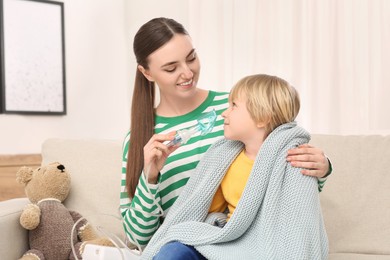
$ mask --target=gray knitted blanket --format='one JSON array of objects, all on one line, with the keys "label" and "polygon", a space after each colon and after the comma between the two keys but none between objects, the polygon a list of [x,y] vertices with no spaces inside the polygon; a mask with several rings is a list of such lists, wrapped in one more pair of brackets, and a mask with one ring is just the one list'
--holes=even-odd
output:
[{"label": "gray knitted blanket", "polygon": [[328,252],[328,244],[320,207],[317,179],[300,174],[300,169],[292,167],[286,160],[287,150],[309,141],[311,136],[294,122],[282,125],[273,131],[265,140],[257,156],[252,170],[241,198],[232,216],[225,226],[221,228],[204,223],[214,194],[230,165],[243,148],[243,143],[236,141],[221,140],[215,143],[204,156],[197,168],[196,173],[191,177],[183,191],[168,213],[162,225],[152,238],[142,255],[141,259],[152,259],[162,246],[171,241],[179,241],[185,244],[192,245],[203,255],[208,259],[217,260],[236,259],[326,259]]}]

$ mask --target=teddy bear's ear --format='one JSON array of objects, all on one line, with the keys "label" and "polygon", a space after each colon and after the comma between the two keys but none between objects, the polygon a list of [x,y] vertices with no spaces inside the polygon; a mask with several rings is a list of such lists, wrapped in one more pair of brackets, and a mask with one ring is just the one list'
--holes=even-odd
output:
[{"label": "teddy bear's ear", "polygon": [[20,168],[16,174],[16,181],[21,184],[26,185],[32,178],[33,173],[33,169],[25,166],[24,166]]}]

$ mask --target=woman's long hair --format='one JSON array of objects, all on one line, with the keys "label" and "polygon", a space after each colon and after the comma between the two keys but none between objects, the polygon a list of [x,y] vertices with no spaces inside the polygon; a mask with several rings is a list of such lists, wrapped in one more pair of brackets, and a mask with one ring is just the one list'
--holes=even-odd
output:
[{"label": "woman's long hair", "polygon": [[[126,187],[129,198],[133,198],[144,166],[144,157],[143,148],[154,133],[154,117],[155,83],[148,81],[137,67],[132,101],[131,114],[130,141],[128,152],[126,175]],[[172,19],[164,18],[155,18],[146,23],[139,29],[134,38],[133,48],[137,63],[148,70],[148,56],[173,38],[175,34],[189,35],[184,27],[179,23]]]}]

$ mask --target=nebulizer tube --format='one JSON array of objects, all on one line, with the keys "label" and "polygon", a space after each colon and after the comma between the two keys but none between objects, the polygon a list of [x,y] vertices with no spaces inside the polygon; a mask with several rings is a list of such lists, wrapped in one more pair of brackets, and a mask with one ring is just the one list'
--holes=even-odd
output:
[{"label": "nebulizer tube", "polygon": [[[119,252],[120,255],[122,260],[126,260],[124,253],[121,249],[127,250],[129,253],[137,257],[141,256],[129,248],[128,248],[125,242],[124,242],[115,234],[106,230],[102,227],[100,226],[96,226],[96,230],[103,234],[106,238],[110,240],[110,241]],[[82,220],[86,220],[88,218],[84,217],[82,217],[76,221],[73,226],[71,232],[70,240],[73,257],[77,260],[80,260],[77,256],[76,250],[73,239],[76,236],[75,231],[76,227]],[[109,214],[100,213],[95,215],[102,216],[115,217],[113,218],[120,220],[124,221],[123,220],[120,216],[117,216]],[[79,250],[81,250],[81,247],[84,247],[82,257],[84,257],[85,247],[88,241],[84,241],[81,245]],[[91,215],[87,217],[91,217]],[[138,247],[140,248],[139,244]]]},{"label": "nebulizer tube", "polygon": [[[204,114],[197,119],[197,123],[190,127],[178,130],[173,140],[163,143],[168,147],[176,145],[182,145],[188,142],[189,139],[194,135],[198,133],[203,136],[209,133],[213,128],[216,121],[217,117],[216,111],[214,109],[209,112]],[[159,213],[155,214],[146,212],[131,206],[127,207],[129,209],[140,212],[145,215],[159,217],[163,216],[164,214],[163,210],[160,204],[153,199],[153,204],[158,208]],[[148,176],[151,166],[149,165],[144,172],[146,180],[148,180]],[[132,236],[135,241],[136,245],[141,253],[143,252],[135,236],[132,234]],[[147,192],[151,193],[147,184],[146,186],[145,184]],[[128,226],[128,231],[132,233],[131,228]],[[125,225],[129,225],[124,221],[123,221]]]}]

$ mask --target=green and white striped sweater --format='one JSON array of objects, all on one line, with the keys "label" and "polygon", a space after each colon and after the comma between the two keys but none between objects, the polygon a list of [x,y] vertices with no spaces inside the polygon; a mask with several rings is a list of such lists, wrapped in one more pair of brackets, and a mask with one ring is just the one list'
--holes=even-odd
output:
[{"label": "green and white striped sweater", "polygon": [[[128,133],[124,141],[123,148],[121,189],[120,200],[121,214],[125,223],[124,228],[125,232],[132,243],[136,245],[139,244],[143,249],[147,244],[160,225],[161,218],[160,217],[161,213],[155,204],[158,203],[166,214],[181,192],[203,155],[213,143],[223,138],[223,120],[221,113],[228,108],[228,93],[209,91],[207,99],[197,108],[193,111],[185,115],[171,118],[163,117],[155,115],[155,133],[166,133],[196,125],[197,119],[203,114],[215,109],[217,116],[217,120],[213,129],[210,133],[204,136],[197,134],[168,157],[165,165],[161,171],[160,179],[156,185],[147,184],[144,174],[141,175],[137,189],[134,198],[130,201],[125,188],[126,182],[126,175],[127,157],[129,145],[130,133]],[[326,179],[318,179],[319,190],[321,191]],[[132,207],[138,209],[133,211]]]},{"label": "green and white striped sweater", "polygon": [[[130,201],[125,190],[126,180],[126,174],[127,156],[129,145],[130,133],[126,136],[123,147],[121,194],[120,203],[122,216],[127,225],[124,225],[125,231],[131,241],[135,244],[135,238],[141,247],[146,246],[152,236],[160,225],[160,217],[156,216],[160,213],[153,200],[158,202],[166,214],[175,201],[199,162],[203,155],[212,144],[223,137],[223,120],[221,113],[228,108],[228,93],[209,91],[207,99],[197,108],[193,111],[185,115],[171,118],[155,116],[155,133],[166,133],[195,125],[199,117],[203,114],[215,109],[217,116],[217,120],[214,127],[211,132],[204,136],[197,134],[190,138],[187,143],[183,145],[168,157],[165,165],[161,171],[161,177],[156,185],[147,184],[151,194],[147,190],[144,174],[142,174],[133,200]],[[154,215],[143,214],[130,208],[134,208],[141,210]]]}]

